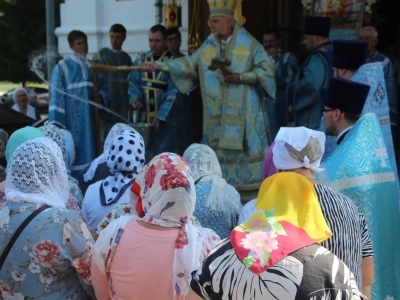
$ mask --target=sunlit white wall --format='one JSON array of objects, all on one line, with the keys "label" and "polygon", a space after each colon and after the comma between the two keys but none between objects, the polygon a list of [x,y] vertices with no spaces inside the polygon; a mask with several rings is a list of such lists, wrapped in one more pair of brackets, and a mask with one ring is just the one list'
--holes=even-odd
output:
[{"label": "sunlit white wall", "polygon": [[[109,29],[112,24],[119,23],[125,26],[127,30],[127,38],[123,46],[123,50],[128,52],[134,59],[139,52],[148,50],[148,31],[150,27],[156,24],[157,7],[155,5],[156,0],[124,0],[120,1],[112,0],[65,0],[65,3],[61,4],[61,26],[56,29],[56,34],[58,38],[58,51],[63,56],[67,56],[72,53],[67,42],[67,36],[70,31],[75,29],[84,31],[88,36],[89,50],[89,58],[103,47],[109,46]],[[181,0],[182,10],[182,28],[180,28],[182,35],[182,51],[187,52],[188,12],[188,0]]]}]

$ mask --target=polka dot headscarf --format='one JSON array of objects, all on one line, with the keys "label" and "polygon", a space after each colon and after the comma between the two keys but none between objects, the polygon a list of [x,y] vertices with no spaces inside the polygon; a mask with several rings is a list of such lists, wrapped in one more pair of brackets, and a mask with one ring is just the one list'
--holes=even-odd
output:
[{"label": "polka dot headscarf", "polygon": [[100,200],[102,205],[109,205],[118,202],[119,199],[132,184],[138,173],[143,168],[145,161],[145,151],[143,138],[138,132],[133,129],[131,130],[125,130],[121,132],[113,139],[109,154],[107,161],[107,166],[112,174],[112,175],[104,179],[100,187]]}]

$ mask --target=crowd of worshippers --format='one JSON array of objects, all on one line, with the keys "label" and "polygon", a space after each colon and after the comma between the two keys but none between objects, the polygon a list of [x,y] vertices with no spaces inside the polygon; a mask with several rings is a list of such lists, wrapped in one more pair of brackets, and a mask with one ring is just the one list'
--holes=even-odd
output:
[{"label": "crowd of worshippers", "polygon": [[[1,132],[0,150],[6,164],[5,177],[0,184],[0,296],[5,299],[351,299],[400,299],[400,236],[399,185],[393,137],[397,118],[393,89],[388,73],[392,65],[375,50],[377,33],[372,27],[360,30],[360,38],[368,41],[329,41],[330,18],[306,17],[304,25],[305,44],[311,54],[300,67],[294,55],[281,52],[276,33],[264,35],[264,48],[233,19],[235,1],[209,1],[211,35],[191,57],[179,55],[179,33],[167,50],[168,31],[159,24],[149,30],[150,51],[139,54],[134,63],[121,48],[127,33],[121,24],[112,25],[110,32],[111,47],[100,50],[93,59],[103,64],[141,65],[141,71],[94,74],[85,60],[88,52],[87,37],[83,32],[74,30],[67,37],[74,55],[59,62],[53,72],[48,125],[39,128],[25,127],[9,135]],[[100,128],[104,132],[103,153],[95,157],[95,117],[89,104],[76,100],[76,96],[102,103],[128,120],[131,114],[134,122],[152,123],[157,129],[149,147],[137,130],[113,115],[102,114]],[[192,143],[192,129],[187,121],[191,107],[189,92],[198,82],[200,86],[204,109],[203,138],[200,144]],[[242,192],[256,186],[257,196],[242,207]],[[232,59],[233,65],[246,71],[233,73],[223,67],[226,58]],[[218,37],[222,27],[226,36]]]},{"label": "crowd of worshippers", "polygon": [[[368,229],[364,217],[352,200],[315,179],[324,151],[326,134],[303,127],[281,128],[273,145],[267,150],[264,161],[263,181],[256,198],[242,209],[239,193],[224,180],[216,154],[209,146],[194,143],[185,150],[183,157],[173,153],[161,153],[145,165],[145,150],[143,138],[134,128],[122,123],[116,123],[107,135],[103,153],[93,161],[80,182],[72,177],[70,170],[75,154],[75,145],[69,132],[52,124],[37,128],[27,127],[15,131],[7,140],[3,137],[7,167],[6,179],[1,184],[1,261],[0,290],[3,299],[21,299],[42,297],[49,299],[221,299],[232,293],[241,295],[231,299],[270,299],[309,299],[309,293],[338,296],[343,293],[348,295],[344,299],[367,299],[362,293],[370,296],[370,286],[374,280],[374,254]],[[313,158],[306,165],[303,161],[304,157]],[[30,221],[21,229],[24,220]]]}]

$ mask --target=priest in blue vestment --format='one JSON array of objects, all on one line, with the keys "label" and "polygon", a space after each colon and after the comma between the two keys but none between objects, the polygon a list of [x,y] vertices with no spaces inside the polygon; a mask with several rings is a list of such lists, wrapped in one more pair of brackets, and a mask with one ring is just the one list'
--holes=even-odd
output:
[{"label": "priest in blue vestment", "polygon": [[199,49],[190,56],[180,58],[157,64],[152,63],[142,66],[149,70],[160,69],[168,72],[177,88],[183,93],[187,93],[200,84],[203,104],[203,137],[201,142],[211,147],[216,153],[222,169],[223,177],[243,195],[246,191],[246,197],[254,197],[261,183],[261,176],[263,157],[267,146],[271,143],[266,112],[266,101],[273,101],[275,96],[275,62],[265,51],[262,45],[234,20],[234,12],[238,2],[234,0],[217,1],[209,0],[210,12],[209,24],[212,34],[207,38]]},{"label": "priest in blue vestment", "polygon": [[[362,41],[340,40],[333,41],[333,62],[334,76],[337,77],[369,85],[370,89],[368,96],[362,111],[362,115],[369,113],[374,113],[378,118],[391,165],[398,183],[398,175],[397,164],[393,142],[393,138],[390,123],[389,105],[386,90],[382,62],[366,63],[368,51],[368,43]],[[328,137],[326,143],[326,158],[336,147],[337,143],[333,137]],[[324,123],[322,120],[320,129],[324,130]]]},{"label": "priest in blue vestment", "polygon": [[312,129],[318,130],[320,126],[320,122],[324,103],[326,97],[329,80],[333,75],[332,66],[332,47],[329,41],[330,25],[330,18],[324,17],[307,16],[304,22],[304,43],[307,49],[311,53],[306,60],[301,66],[296,76],[295,81],[289,84],[287,90],[287,118],[288,126],[303,126]]},{"label": "priest in blue vestment", "polygon": [[372,299],[400,299],[400,286],[397,281],[400,276],[400,236],[398,232],[400,225],[400,218],[396,178],[391,166],[378,118],[372,113],[361,115],[370,87],[367,85],[339,78],[331,78],[328,96],[324,109],[324,118],[327,133],[336,136],[339,145],[325,161],[320,166],[326,170],[317,174],[318,179],[326,184],[330,184],[336,190],[351,198],[364,215],[368,225],[375,257],[374,262],[375,279],[372,288]]},{"label": "priest in blue vestment", "polygon": [[398,108],[396,86],[396,80],[394,76],[394,66],[390,59],[385,55],[377,50],[376,47],[378,43],[378,32],[374,27],[370,26],[366,26],[361,29],[359,35],[359,39],[368,42],[368,52],[367,63],[380,62],[383,64],[384,75],[390,110],[391,122],[392,126],[397,126],[398,118]]},{"label": "priest in blue vestment", "polygon": [[54,123],[68,130],[72,134],[76,147],[76,158],[71,168],[72,176],[77,179],[82,175],[83,170],[93,161],[96,156],[96,136],[100,136],[100,132],[95,132],[96,124],[95,125],[94,107],[85,101],[94,101],[100,103],[107,104],[109,100],[109,95],[106,82],[99,82],[99,93],[95,95],[94,93],[93,74],[86,56],[88,52],[87,35],[81,31],[73,30],[68,35],[68,39],[69,45],[73,52],[72,56],[59,61],[52,72],[50,92],[50,101],[48,118],[50,123]]},{"label": "priest in blue vestment", "polygon": [[359,39],[368,42],[368,54],[367,61],[368,63],[381,62],[383,65],[383,69],[387,94],[388,101],[389,105],[390,115],[391,130],[393,134],[393,142],[396,152],[397,160],[400,160],[400,141],[397,137],[400,130],[397,126],[400,126],[399,119],[399,111],[398,113],[399,106],[397,94],[396,84],[397,80],[395,76],[395,69],[393,64],[389,57],[380,52],[376,48],[378,41],[378,32],[374,27],[370,26],[366,26],[360,30]]},{"label": "priest in blue vestment", "polygon": [[[175,104],[178,91],[174,85],[168,73],[157,70],[153,72],[148,72],[141,70],[134,70],[130,72],[129,83],[129,103],[135,111],[134,123],[152,123],[156,128],[151,138],[150,144],[146,146],[146,161],[150,161],[155,156],[161,153],[166,152],[176,153],[178,149],[178,141],[180,137],[178,130],[179,121],[178,114],[178,110]],[[149,39],[150,51],[140,53],[132,65],[137,66],[147,62],[165,62],[170,60],[170,54],[167,48],[167,29],[161,25],[154,25],[149,32]]]},{"label": "priest in blue vestment", "polygon": [[[102,140],[104,140],[112,126],[120,122],[126,122],[129,117],[128,81],[129,71],[121,72],[99,73],[98,76],[99,80],[105,80],[107,81],[110,94],[110,99],[109,108],[122,117],[122,119],[102,111]],[[106,65],[115,66],[132,66],[132,60],[129,54],[122,50],[122,46],[126,38],[126,28],[120,24],[113,24],[110,29],[109,35],[110,37],[110,47],[105,47],[99,50],[93,57],[94,62]]]}]

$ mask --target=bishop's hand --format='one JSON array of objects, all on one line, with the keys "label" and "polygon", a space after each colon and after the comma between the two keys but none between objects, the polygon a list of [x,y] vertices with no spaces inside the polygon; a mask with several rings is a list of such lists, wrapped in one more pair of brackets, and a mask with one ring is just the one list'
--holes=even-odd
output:
[{"label": "bishop's hand", "polygon": [[140,67],[141,67],[143,71],[148,72],[153,72],[158,69],[158,66],[156,62],[146,62],[140,65]]},{"label": "bishop's hand", "polygon": [[238,73],[232,73],[232,74],[224,76],[224,79],[227,84],[241,84],[241,75]]}]

